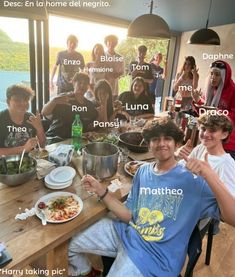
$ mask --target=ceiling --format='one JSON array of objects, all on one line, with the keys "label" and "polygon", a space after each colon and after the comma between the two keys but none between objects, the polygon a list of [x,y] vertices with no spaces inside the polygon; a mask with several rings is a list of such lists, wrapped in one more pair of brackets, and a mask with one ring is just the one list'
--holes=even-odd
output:
[{"label": "ceiling", "polygon": [[[23,7],[14,8],[4,7],[3,3],[6,2],[2,0],[0,3],[0,16],[8,16],[21,17],[35,19],[45,19],[47,15],[47,12],[72,18],[77,18],[94,21],[123,26],[127,26],[132,20],[141,15],[149,12],[149,6],[150,0],[42,0],[45,2],[51,2],[56,3],[63,2],[67,2],[67,7],[65,8],[60,7],[58,8],[47,7],[47,11],[43,8],[29,8]],[[205,28],[209,9],[210,0],[154,0],[154,8],[153,13],[161,16],[168,24],[171,30],[181,32]],[[212,0],[212,6],[209,21],[209,27],[235,23],[235,0]],[[74,7],[69,7],[69,3],[73,2],[80,3],[83,7],[84,3],[97,3],[98,5],[105,2],[109,4],[109,7],[99,7],[94,8]],[[15,1],[24,3],[27,0],[15,0]]]},{"label": "ceiling", "polygon": [[[206,24],[209,8],[210,0],[155,0],[153,13],[161,16],[168,24],[171,30],[178,31],[180,32],[204,28]],[[116,17],[130,21],[141,15],[149,12],[148,4],[151,0],[110,0],[110,8],[96,8],[95,13],[104,14],[111,16]],[[235,0],[213,0],[210,14],[209,27],[228,24],[235,23]]]}]

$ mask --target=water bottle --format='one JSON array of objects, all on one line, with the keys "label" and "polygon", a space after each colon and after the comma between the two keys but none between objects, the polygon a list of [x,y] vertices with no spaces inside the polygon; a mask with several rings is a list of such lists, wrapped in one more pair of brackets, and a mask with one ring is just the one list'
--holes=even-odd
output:
[{"label": "water bottle", "polygon": [[74,122],[72,124],[71,132],[72,140],[72,144],[73,144],[76,151],[80,149],[81,148],[82,136],[82,131],[83,129],[82,122],[81,122],[79,114],[77,114],[76,113]]}]

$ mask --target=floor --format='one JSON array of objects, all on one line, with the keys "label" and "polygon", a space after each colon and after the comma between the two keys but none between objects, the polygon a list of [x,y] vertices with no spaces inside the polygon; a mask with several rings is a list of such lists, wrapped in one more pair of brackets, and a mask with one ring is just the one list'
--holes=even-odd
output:
[{"label": "floor", "polygon": [[[218,235],[214,236],[213,243],[211,261],[209,266],[204,265],[205,257],[207,237],[203,241],[203,248],[202,253],[196,266],[194,270],[194,277],[235,277],[235,228],[223,223],[220,226],[220,232]],[[93,263],[98,269],[102,267],[99,257],[93,257],[93,255],[91,259]]]},{"label": "floor", "polygon": [[194,270],[194,277],[235,277],[235,228],[232,227],[226,224],[222,223],[220,226],[220,233],[214,237],[213,241],[211,261],[209,267],[204,264],[205,259],[206,245],[206,239],[204,239],[203,244],[203,250],[198,262]]}]

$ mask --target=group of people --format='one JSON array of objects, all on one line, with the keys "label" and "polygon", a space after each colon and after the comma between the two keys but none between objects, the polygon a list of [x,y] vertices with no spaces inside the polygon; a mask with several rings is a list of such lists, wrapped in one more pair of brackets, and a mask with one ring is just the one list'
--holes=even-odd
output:
[{"label": "group of people", "polygon": [[99,276],[99,272],[91,267],[90,261],[86,258],[85,253],[91,253],[99,255],[114,257],[115,260],[108,274],[113,277],[126,276],[160,276],[175,277],[179,276],[185,261],[189,240],[194,228],[199,220],[210,217],[224,221],[235,226],[235,191],[234,176],[235,161],[223,149],[223,141],[228,140],[233,128],[232,122],[226,116],[202,115],[199,120],[200,136],[201,144],[194,149],[189,148],[189,144],[180,148],[179,155],[184,161],[177,162],[176,157],[176,151],[182,142],[184,135],[182,131],[172,120],[164,119],[149,123],[143,131],[143,135],[156,161],[141,166],[135,175],[131,191],[125,204],[120,202],[92,176],[83,176],[82,183],[84,188],[97,194],[108,208],[116,217],[112,219],[108,217],[102,219],[82,232],[75,235],[72,239],[69,246],[69,276]]},{"label": "group of people", "polygon": [[[134,177],[132,189],[125,204],[120,202],[92,176],[87,175],[82,178],[82,184],[88,191],[96,193],[110,211],[114,212],[115,219],[104,218],[72,238],[69,248],[69,276],[96,276],[96,272],[85,257],[84,253],[92,253],[116,258],[108,276],[170,276],[174,277],[179,275],[185,260],[189,238],[195,226],[200,219],[212,217],[218,220],[222,219],[235,227],[235,177],[234,170],[235,136],[233,124],[235,123],[235,86],[231,78],[231,68],[225,61],[216,61],[212,64],[206,93],[197,90],[199,76],[193,57],[188,57],[179,76],[175,83],[174,88],[197,112],[201,105],[212,106],[219,111],[228,110],[228,116],[224,115],[205,114],[199,117],[198,122],[200,144],[193,149],[190,140],[181,146],[185,133],[169,118],[149,122],[143,131],[143,136],[156,161],[141,166]],[[131,63],[130,70],[133,80],[130,91],[124,92],[119,97],[116,91],[117,78],[122,74],[123,60],[115,51],[117,40],[112,36],[106,37],[105,41],[108,51],[105,53],[102,45],[98,44],[93,49],[91,62],[85,65],[82,55],[76,52],[77,40],[72,35],[68,39],[68,50],[59,53],[51,79],[52,83],[58,65],[60,65],[58,80],[58,94],[43,107],[41,114],[52,122],[45,135],[39,112],[34,115],[28,112],[29,102],[33,96],[33,90],[19,85],[14,85],[8,88],[6,94],[8,109],[0,112],[0,122],[2,130],[0,138],[0,155],[20,154],[24,148],[28,152],[38,145],[45,147],[46,137],[61,140],[71,137],[71,128],[75,115],[79,113],[85,132],[93,129],[95,120],[105,122],[111,121],[118,117],[129,119],[130,116],[147,117],[154,115],[150,94],[153,77],[141,69],[148,69],[148,64],[144,61],[147,49],[143,45],[139,47],[138,61]],[[159,54],[154,57],[155,75],[164,79],[164,70],[159,66],[162,58]],[[103,55],[105,63],[109,63],[110,72],[102,72]],[[87,99],[86,94],[90,87],[94,95],[94,99]],[[182,85],[193,86],[189,91],[181,91]],[[144,109],[135,109],[140,103]],[[79,71],[88,68],[88,73]],[[161,85],[156,82],[155,88]]]}]

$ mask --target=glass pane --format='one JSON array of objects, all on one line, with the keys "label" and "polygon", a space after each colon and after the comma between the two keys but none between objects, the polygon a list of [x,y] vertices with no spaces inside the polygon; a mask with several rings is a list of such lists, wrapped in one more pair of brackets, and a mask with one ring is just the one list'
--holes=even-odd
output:
[{"label": "glass pane", "polygon": [[17,84],[21,83],[28,86],[30,85],[29,59],[28,40],[28,21],[25,19],[19,19],[4,17],[0,17],[0,81],[0,111],[5,109],[7,107],[6,100],[6,89],[13,84]]}]

